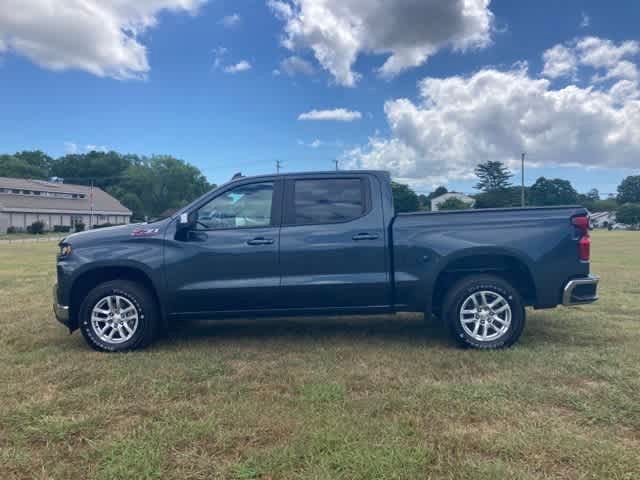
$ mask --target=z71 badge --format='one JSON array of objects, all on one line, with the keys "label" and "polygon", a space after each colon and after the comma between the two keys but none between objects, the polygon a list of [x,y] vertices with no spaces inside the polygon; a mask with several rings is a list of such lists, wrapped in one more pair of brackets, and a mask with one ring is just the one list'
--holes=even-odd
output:
[{"label": "z71 badge", "polygon": [[134,230],[133,231],[131,235],[133,236],[140,237],[153,236],[159,234],[159,229],[157,228],[138,228]]}]

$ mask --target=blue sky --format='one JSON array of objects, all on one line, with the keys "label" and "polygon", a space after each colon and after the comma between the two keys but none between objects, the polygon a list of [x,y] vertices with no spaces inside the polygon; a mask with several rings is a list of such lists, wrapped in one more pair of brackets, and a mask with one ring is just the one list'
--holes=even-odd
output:
[{"label": "blue sky", "polygon": [[[471,20],[454,11],[441,12],[437,1],[391,0],[367,12],[366,2],[323,0],[243,1],[143,0],[144,7],[102,9],[105,18],[86,28],[79,27],[85,13],[74,12],[75,0],[60,0],[70,15],[47,19],[37,1],[9,0],[0,13],[0,147],[3,152],[37,148],[56,156],[93,147],[142,154],[171,154],[199,166],[212,182],[221,183],[239,170],[248,175],[274,171],[276,159],[283,162],[284,171],[332,169],[334,158],[346,166],[389,168],[395,177],[426,193],[440,182],[460,191],[473,192],[470,176],[475,163],[489,159],[516,160],[524,149],[535,166],[525,171],[527,184],[540,175],[569,178],[580,192],[596,186],[603,193],[614,192],[623,176],[640,172],[640,106],[636,70],[639,46],[640,3],[635,1],[527,2],[468,0],[477,9],[477,17]],[[339,109],[353,113],[351,121],[298,119],[305,112]],[[347,48],[333,39],[350,31],[349,21],[366,23],[355,39],[345,40],[354,53],[344,68]],[[29,3],[30,28],[16,21],[15,9]],[[347,20],[346,31],[331,31],[331,14]],[[380,22],[397,14],[397,24],[380,33]],[[392,54],[400,59],[401,66],[380,69]],[[406,56],[417,51],[428,58],[406,61]],[[114,39],[122,42],[122,48],[110,50]],[[112,19],[117,26],[101,31]],[[407,10],[414,23],[403,21]]]}]

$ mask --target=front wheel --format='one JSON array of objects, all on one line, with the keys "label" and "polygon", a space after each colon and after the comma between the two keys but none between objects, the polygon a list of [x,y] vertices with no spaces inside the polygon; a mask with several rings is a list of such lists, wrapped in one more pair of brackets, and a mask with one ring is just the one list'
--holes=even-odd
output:
[{"label": "front wheel", "polygon": [[88,293],[79,310],[80,328],[85,339],[90,346],[98,351],[114,352],[138,349],[148,346],[153,340],[156,334],[157,318],[157,307],[153,297],[147,289],[137,283],[125,280],[114,280],[98,285]]},{"label": "front wheel", "polygon": [[444,306],[445,317],[452,335],[458,343],[464,346],[481,349],[496,349],[509,347],[515,343],[521,335],[525,324],[525,312],[521,297],[517,290],[506,281],[498,277],[490,275],[475,275],[464,278],[451,287],[447,295]]}]

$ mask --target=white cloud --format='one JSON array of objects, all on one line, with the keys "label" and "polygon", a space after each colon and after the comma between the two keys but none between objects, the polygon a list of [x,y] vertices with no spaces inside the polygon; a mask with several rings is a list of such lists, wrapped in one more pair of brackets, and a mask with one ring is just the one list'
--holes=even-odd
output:
[{"label": "white cloud", "polygon": [[361,53],[385,54],[389,56],[378,71],[384,77],[392,77],[407,69],[421,65],[440,49],[448,47],[461,51],[471,48],[481,48],[490,44],[493,15],[489,8],[489,0],[268,0],[268,4],[276,15],[285,22],[283,44],[288,49],[311,49],[319,63],[332,74],[338,84],[354,87],[360,75],[351,69]]},{"label": "white cloud", "polygon": [[610,40],[593,37],[586,37],[577,41],[575,48],[579,55],[581,64],[597,68],[608,68],[613,67],[625,58],[636,55],[640,52],[640,42],[636,41],[626,41],[617,45]]},{"label": "white cloud", "polygon": [[342,108],[330,110],[313,110],[299,115],[298,120],[328,121],[334,121],[351,122],[362,118],[362,114],[357,111],[352,111]]},{"label": "white cloud", "polygon": [[213,50],[213,54],[214,60],[213,65],[214,69],[222,69],[223,72],[230,74],[234,74],[250,70],[252,67],[251,63],[246,60],[242,60],[236,63],[230,64],[225,65],[225,58],[230,50],[224,47],[218,47]]},{"label": "white cloud", "polygon": [[107,152],[108,150],[106,146],[102,145],[98,146],[99,145],[88,144],[90,145],[86,145],[85,150],[88,152],[96,151],[97,152]]},{"label": "white cloud", "polygon": [[87,152],[95,151],[100,152],[107,152],[108,148],[104,145],[100,145],[89,144],[81,148],[77,143],[70,141],[66,141],[64,144],[64,150],[66,154],[77,154],[82,151]]},{"label": "white cloud", "polygon": [[242,72],[250,70],[252,66],[249,62],[245,60],[242,60],[236,64],[230,65],[224,68],[224,72],[227,73],[233,74]]},{"label": "white cloud", "polygon": [[313,149],[317,149],[324,145],[326,143],[318,139],[316,139],[308,143],[302,140],[298,140],[298,144],[302,146],[308,147]]},{"label": "white cloud", "polygon": [[290,76],[294,76],[298,74],[308,75],[312,75],[315,73],[315,69],[312,64],[308,61],[298,56],[293,55],[285,59],[280,63],[280,67],[277,71],[285,73]]},{"label": "white cloud", "polygon": [[225,28],[232,29],[240,25],[240,24],[242,20],[240,15],[236,13],[223,17],[220,21],[220,22]]},{"label": "white cloud", "polygon": [[556,45],[543,53],[544,66],[542,74],[550,78],[567,77],[573,77],[577,70],[578,60],[573,50],[563,45]]},{"label": "white cloud", "polygon": [[527,152],[530,165],[552,165],[623,168],[637,167],[640,156],[640,105],[638,83],[628,80],[620,80],[613,84],[598,84],[582,87],[571,84],[552,89],[550,80],[532,77],[525,66],[505,71],[485,68],[468,77],[426,78],[419,85],[420,99],[416,102],[404,98],[386,102],[385,111],[391,132],[390,137],[374,136],[366,146],[345,153],[345,159],[351,167],[390,169],[394,176],[415,186],[427,186],[453,179],[471,179],[475,164],[488,160],[499,160],[517,169],[520,152]]},{"label": "white cloud", "polygon": [[604,70],[604,73],[595,73],[594,80],[599,81],[613,79],[621,79],[636,80],[638,77],[637,66],[627,59],[640,54],[640,41],[626,41],[617,45],[610,40],[596,37],[583,37],[564,44],[558,44],[543,53],[544,66],[542,74],[550,78],[575,77],[580,68],[588,68],[596,70]]},{"label": "white cloud", "polygon": [[590,18],[584,11],[583,13],[582,11],[581,16],[580,28],[586,28],[590,26]]},{"label": "white cloud", "polygon": [[57,71],[72,69],[84,70],[98,76],[120,79],[144,78],[150,69],[145,46],[141,43],[140,34],[157,24],[160,13],[164,11],[194,13],[207,0],[58,0],[54,2],[47,0],[3,0],[0,10],[0,48],[25,56],[42,67]]}]

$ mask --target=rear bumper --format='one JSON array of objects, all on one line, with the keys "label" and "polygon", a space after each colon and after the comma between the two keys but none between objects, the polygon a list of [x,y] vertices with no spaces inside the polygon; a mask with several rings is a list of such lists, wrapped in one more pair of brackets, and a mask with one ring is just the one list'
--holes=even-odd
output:
[{"label": "rear bumper", "polygon": [[568,306],[592,303],[599,299],[598,298],[597,289],[600,277],[593,275],[589,275],[588,277],[572,279],[568,282],[564,288],[562,298],[562,304]]},{"label": "rear bumper", "polygon": [[53,309],[56,319],[63,324],[69,328],[69,307],[58,303],[58,285],[56,284],[53,288]]}]

